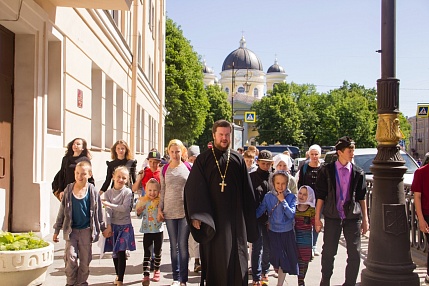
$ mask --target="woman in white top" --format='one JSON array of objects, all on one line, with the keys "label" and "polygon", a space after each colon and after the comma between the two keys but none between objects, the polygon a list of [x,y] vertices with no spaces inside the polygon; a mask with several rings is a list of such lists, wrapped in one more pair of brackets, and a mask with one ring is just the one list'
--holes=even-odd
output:
[{"label": "woman in white top", "polygon": [[165,220],[170,242],[170,252],[173,277],[173,283],[170,285],[185,285],[188,280],[188,262],[189,258],[188,247],[188,240],[190,231],[185,218],[184,201],[184,189],[190,170],[190,164],[182,161],[182,154],[185,148],[182,142],[177,139],[172,139],[168,145],[168,153],[170,156],[170,160],[168,164],[164,165],[160,175],[161,186],[160,199],[158,210],[158,221]]}]

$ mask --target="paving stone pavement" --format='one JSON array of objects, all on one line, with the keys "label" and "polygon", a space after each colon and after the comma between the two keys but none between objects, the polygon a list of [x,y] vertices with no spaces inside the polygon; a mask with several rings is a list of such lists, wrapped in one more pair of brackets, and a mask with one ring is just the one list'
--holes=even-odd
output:
[{"label": "paving stone pavement", "polygon": [[[93,260],[90,266],[90,276],[88,280],[89,284],[94,286],[109,285],[113,285],[113,281],[115,277],[113,262],[109,253],[100,259],[100,250],[97,244],[93,244]],[[137,250],[131,253],[130,257],[127,261],[126,273],[124,279],[124,285],[129,286],[141,285],[142,271],[143,247],[142,248],[143,235],[138,232],[140,225],[140,220],[133,216],[132,220],[136,235]],[[66,284],[66,278],[64,272],[64,266],[63,255],[65,243],[62,239],[62,233],[60,233],[60,243],[55,243],[54,262],[48,269],[45,282],[42,286],[58,286]],[[155,286],[162,285],[170,285],[172,282],[168,235],[165,228],[161,267],[161,280],[158,282],[152,282],[149,284]],[[340,243],[335,261],[334,273],[331,282],[332,286],[342,285],[344,281],[344,276],[347,256],[345,246],[345,239],[341,238]],[[310,262],[306,280],[306,285],[311,286],[315,286],[319,285],[321,275],[320,270],[320,256],[316,256],[312,262]],[[417,251],[412,251],[413,259],[417,266],[416,272],[420,276],[421,285],[425,285],[424,280],[426,272],[426,259],[424,255]],[[199,274],[193,272],[194,260],[192,257],[189,264],[189,280],[187,285],[199,285],[200,278]],[[363,236],[362,243],[362,258],[360,270],[365,268],[363,261],[366,257],[368,244],[368,238]],[[293,286],[297,286],[297,276],[287,276],[284,285]],[[269,277],[269,285],[277,285],[277,280],[274,276],[274,271],[270,268]],[[323,231],[319,237],[317,246],[320,252],[323,242]],[[252,285],[251,275],[249,277],[249,285]],[[356,285],[360,285],[360,274]],[[52,242],[50,237],[46,237],[45,239]]]}]

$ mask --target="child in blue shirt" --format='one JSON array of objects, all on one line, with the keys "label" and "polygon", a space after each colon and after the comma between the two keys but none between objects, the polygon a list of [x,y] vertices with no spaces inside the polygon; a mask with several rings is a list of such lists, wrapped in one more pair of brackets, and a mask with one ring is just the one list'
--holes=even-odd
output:
[{"label": "child in blue shirt", "polygon": [[53,242],[59,242],[58,236],[61,229],[63,230],[63,236],[66,243],[64,253],[65,269],[67,285],[88,285],[87,281],[89,274],[89,265],[92,259],[92,243],[97,242],[99,238],[100,232],[105,230],[105,224],[103,221],[102,209],[100,197],[93,184],[91,184],[87,181],[92,177],[92,169],[90,161],[80,161],[76,166],[74,171],[75,177],[75,182],[68,184],[64,191],[54,229]]},{"label": "child in blue shirt", "polygon": [[163,236],[163,223],[157,220],[158,208],[160,199],[159,194],[161,186],[155,178],[150,178],[146,184],[145,189],[145,195],[139,199],[136,205],[136,213],[139,218],[142,218],[142,222],[140,232],[144,233],[143,242],[144,253],[143,270],[143,279],[142,284],[145,286],[150,285],[150,260],[152,256],[151,250],[151,246],[154,245],[153,249],[155,257],[154,260],[154,271],[152,281],[157,282],[160,280],[160,267]]},{"label": "child in blue shirt", "polygon": [[257,217],[262,216],[266,211],[268,214],[268,234],[270,245],[270,261],[278,275],[278,286],[283,285],[287,273],[294,275],[299,274],[298,259],[298,251],[295,238],[294,225],[293,227],[296,209],[296,196],[287,189],[288,183],[288,174],[284,171],[276,171],[272,176],[270,180],[272,191],[266,194],[262,202],[256,212]]}]

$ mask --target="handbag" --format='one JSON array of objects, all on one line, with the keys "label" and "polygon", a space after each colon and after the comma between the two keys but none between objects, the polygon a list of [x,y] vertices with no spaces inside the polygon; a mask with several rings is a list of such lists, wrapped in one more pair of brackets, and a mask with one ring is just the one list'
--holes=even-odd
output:
[{"label": "handbag", "polygon": [[60,194],[61,192],[59,184],[59,179],[61,174],[61,170],[59,170],[56,175],[55,175],[53,180],[51,184],[52,188],[52,191],[55,197],[60,201]]}]

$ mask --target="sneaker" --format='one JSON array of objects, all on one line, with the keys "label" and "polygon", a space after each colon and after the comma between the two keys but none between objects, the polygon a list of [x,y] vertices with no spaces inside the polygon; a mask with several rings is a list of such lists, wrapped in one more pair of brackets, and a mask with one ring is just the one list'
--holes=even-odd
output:
[{"label": "sneaker", "polygon": [[426,275],[425,279],[425,283],[429,283],[429,275]]},{"label": "sneaker", "polygon": [[178,281],[172,281],[174,282],[170,285],[173,286],[180,286],[180,282]]},{"label": "sneaker", "polygon": [[142,284],[143,286],[147,286],[150,285],[150,280],[149,276],[144,276],[143,281],[142,279]]},{"label": "sneaker", "polygon": [[160,280],[160,270],[156,270],[155,272],[154,270],[152,281],[157,282],[161,281]]},{"label": "sneaker", "polygon": [[201,270],[201,264],[197,263],[195,263],[194,266],[194,271],[195,273],[199,273]]}]

